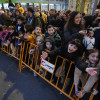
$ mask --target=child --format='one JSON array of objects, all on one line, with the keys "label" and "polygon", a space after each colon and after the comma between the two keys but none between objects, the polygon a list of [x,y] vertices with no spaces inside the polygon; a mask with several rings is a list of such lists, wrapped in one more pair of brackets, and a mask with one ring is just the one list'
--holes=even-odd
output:
[{"label": "child", "polygon": [[31,44],[34,40],[35,39],[31,37],[32,31],[33,29],[31,24],[25,24],[24,27],[25,34],[22,36],[20,40],[23,40],[24,44],[25,42],[24,49],[24,53],[23,60],[26,56],[26,63],[28,61],[29,53],[30,42]]},{"label": "child", "polygon": [[32,33],[30,37],[28,38],[32,39],[33,38],[32,44],[33,43],[37,42],[35,41],[37,36],[41,36],[44,40],[44,34],[42,34],[41,27],[40,26],[36,26],[34,31]]},{"label": "child", "polygon": [[[28,33],[25,37],[24,35],[24,39],[26,39],[26,40],[31,42],[29,43],[35,44],[36,42],[36,37],[39,36],[41,36],[44,40],[44,37],[41,31],[41,28],[38,26],[36,26],[35,30],[32,32],[33,33],[29,35]],[[28,61],[29,53],[31,54],[33,48],[34,49],[34,47],[35,46],[31,45],[31,49],[30,52],[29,50],[29,48],[30,44],[29,44],[27,49],[25,49],[24,50],[26,54],[26,52],[28,53],[27,57],[26,56],[27,60],[25,61]],[[27,47],[26,43],[25,45],[25,48]],[[29,51],[29,52],[28,52],[27,51]],[[34,51],[34,50],[33,50],[33,51]]]},{"label": "child", "polygon": [[23,16],[18,16],[17,19],[16,31],[17,33],[24,32],[24,22],[25,20]]},{"label": "child", "polygon": [[[44,42],[43,44],[43,48],[42,51],[50,52],[51,51],[56,49],[56,47],[53,40],[49,37],[47,37]],[[54,58],[52,56],[49,61],[49,62],[54,63]],[[44,76],[45,71],[43,70],[41,70],[41,71],[42,74],[40,75]],[[50,76],[52,75],[48,74],[46,74]]]},{"label": "child", "polygon": [[80,98],[82,98],[85,94],[86,93],[90,91],[88,90],[92,90],[91,89],[95,83],[98,79],[99,72],[97,70],[97,74],[94,76],[89,76],[89,77],[85,84],[83,88],[83,90],[79,91],[78,90],[78,83],[80,78],[83,84],[87,74],[83,72],[82,73],[83,69],[85,69],[89,67],[96,68],[100,68],[99,59],[99,51],[96,49],[92,49],[90,50],[86,53],[86,54],[83,59],[81,57],[80,59],[76,65],[75,72],[74,73],[74,77],[75,91],[76,95]]},{"label": "child", "polygon": [[94,33],[92,30],[92,28],[88,28],[90,29],[87,29],[87,33],[84,37],[83,39],[83,43],[87,50],[93,49],[95,44],[95,38],[93,37]]},{"label": "child", "polygon": [[[68,44],[65,44],[59,48],[48,53],[47,52],[43,52],[43,55],[42,53],[41,58],[46,59],[48,57],[52,58],[50,57],[57,57],[55,56],[59,55],[63,57],[68,59],[70,61],[68,62],[73,61],[76,63],[78,58],[83,54],[83,52],[82,47],[83,49],[82,44],[80,41],[81,40],[75,39],[71,40]],[[74,78],[73,77],[74,72],[74,68],[76,67],[72,66],[69,73],[67,81],[65,87],[66,88],[69,84],[70,79]],[[65,69],[65,76],[67,72],[69,68],[69,67],[66,62],[65,65],[66,66]],[[61,63],[60,64],[61,66]]]},{"label": "child", "polygon": [[[67,58],[71,58],[68,60],[74,60],[75,62],[78,57],[79,56],[80,56],[79,50],[82,54],[83,50],[82,52],[82,42],[81,44],[80,40],[76,39],[74,39],[67,44],[65,44],[59,48],[48,53],[44,52],[43,51],[42,58],[45,59],[49,56],[53,56],[62,55],[60,56]],[[70,54],[70,55],[69,56],[69,54]]]},{"label": "child", "polygon": [[0,45],[2,41],[3,43],[6,42],[6,38],[9,32],[7,28],[7,26],[3,26],[2,28],[3,30],[0,35]]},{"label": "child", "polygon": [[45,49],[51,51],[55,49],[56,48],[53,40],[49,37],[47,37],[44,42],[43,47],[44,51]]},{"label": "child", "polygon": [[2,31],[2,25],[0,25],[0,35]]},{"label": "child", "polygon": [[15,31],[15,27],[13,26],[9,26],[9,32],[7,36],[7,40],[9,44],[12,43],[14,43],[15,39],[16,35],[17,37],[18,35]]},{"label": "child", "polygon": [[57,33],[52,25],[49,25],[47,28],[47,33],[45,33],[45,38],[49,37],[53,39],[51,40],[54,40],[56,46],[59,47],[61,44],[61,40],[59,34]]},{"label": "child", "polygon": [[14,47],[16,35],[17,37],[18,35],[15,31],[15,30],[14,26],[9,26],[9,32],[7,36],[7,43],[9,46],[9,43],[13,52],[14,55],[15,48]]},{"label": "child", "polygon": [[[40,58],[41,52],[38,50],[40,49],[39,46],[43,43],[43,39],[42,36],[37,36],[36,39],[36,43],[37,47],[34,47],[34,48],[30,50],[29,54],[31,54],[32,56],[31,61],[32,63],[32,59],[33,61],[33,69],[37,61],[36,70],[40,69],[39,68],[40,62]],[[34,59],[33,57],[33,52],[34,54]],[[37,57],[38,55],[38,59]],[[32,64],[31,64],[31,65],[32,65]]]},{"label": "child", "polygon": [[[37,36],[36,39],[36,43],[34,43],[38,46],[37,48],[36,46],[36,50],[40,50],[39,49],[39,45],[40,47],[43,42],[43,40],[42,36]],[[31,49],[30,52],[30,54],[33,54],[35,50],[35,49]]]},{"label": "child", "polygon": [[[24,30],[24,17],[22,16],[18,16],[17,19],[16,32],[17,33],[19,38],[20,38],[23,36]],[[21,43],[20,39],[17,41],[16,40],[15,46],[21,45]]]},{"label": "child", "polygon": [[25,23],[24,28],[25,33],[22,38],[23,39],[29,42],[32,42],[33,40],[29,38],[32,33],[33,29],[31,24],[26,24]]}]

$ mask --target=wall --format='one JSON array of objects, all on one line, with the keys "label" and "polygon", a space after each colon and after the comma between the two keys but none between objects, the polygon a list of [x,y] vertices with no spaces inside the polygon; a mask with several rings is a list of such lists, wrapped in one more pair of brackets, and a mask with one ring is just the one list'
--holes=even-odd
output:
[{"label": "wall", "polygon": [[76,10],[76,0],[69,0],[68,7],[68,9],[72,11]]}]

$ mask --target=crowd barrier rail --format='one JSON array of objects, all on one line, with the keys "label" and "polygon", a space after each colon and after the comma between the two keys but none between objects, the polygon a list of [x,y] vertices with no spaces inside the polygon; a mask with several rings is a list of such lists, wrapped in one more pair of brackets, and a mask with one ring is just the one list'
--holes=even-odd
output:
[{"label": "crowd barrier rail", "polygon": [[[74,82],[70,83],[72,84],[66,88],[67,81],[68,82],[70,71],[73,66],[71,66],[75,63],[73,61],[69,61],[69,60],[58,55],[59,56],[57,56],[55,61],[50,58],[49,58],[45,60],[41,60],[41,56],[40,58],[42,52],[39,49],[38,51],[38,46],[34,44],[29,43],[24,41],[20,46],[15,46],[11,44],[7,45],[4,43],[2,43],[2,47],[1,49],[9,55],[17,59],[18,61],[19,59],[19,71],[21,72],[23,68],[27,67],[28,68],[32,71],[33,71],[35,75],[37,74],[39,76],[54,87],[59,91],[69,98],[71,100],[79,100],[79,98],[75,96],[74,91],[75,91],[74,88]],[[61,74],[62,74],[65,64],[66,62],[67,64],[67,72],[62,75]],[[93,100],[94,94],[93,95],[94,90],[93,90],[90,96],[89,100]],[[85,80],[85,81],[81,89],[83,89],[83,87],[88,77],[88,73]],[[59,69],[58,76],[55,75],[55,72],[56,74],[58,67]],[[98,83],[96,83],[94,87],[96,89],[97,89]],[[61,77],[63,76],[63,83],[62,81],[61,83]],[[59,61],[61,61],[60,67],[59,65]],[[17,37],[15,41],[19,40],[19,38],[18,39]],[[31,50],[33,50],[33,53],[30,53]],[[48,64],[48,63],[52,65],[50,67]],[[46,68],[43,66],[47,66],[47,68]],[[64,77],[63,75],[66,74]],[[67,89],[65,91],[65,88]],[[48,50],[47,52],[49,52]],[[52,66],[54,67],[51,67]]]}]

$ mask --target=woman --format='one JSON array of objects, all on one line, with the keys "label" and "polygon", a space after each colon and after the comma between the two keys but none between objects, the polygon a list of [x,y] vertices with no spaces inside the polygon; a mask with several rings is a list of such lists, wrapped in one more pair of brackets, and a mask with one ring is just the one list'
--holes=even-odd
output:
[{"label": "woman", "polygon": [[70,16],[68,23],[65,25],[64,29],[64,33],[65,41],[68,41],[72,39],[77,38],[81,40],[82,40],[84,34],[85,34],[87,33],[83,30],[81,30],[81,22],[80,24],[81,20],[81,14],[79,12],[75,11],[73,11]]}]

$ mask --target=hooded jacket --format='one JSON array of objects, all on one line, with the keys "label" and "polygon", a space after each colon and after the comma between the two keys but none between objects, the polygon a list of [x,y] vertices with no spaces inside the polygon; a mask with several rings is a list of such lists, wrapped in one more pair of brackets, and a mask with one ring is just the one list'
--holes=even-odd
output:
[{"label": "hooded jacket", "polygon": [[56,32],[58,31],[54,32],[54,34],[52,36],[47,33],[45,33],[45,38],[49,37],[54,41],[56,46],[59,47],[61,44],[61,40],[60,35]]}]

